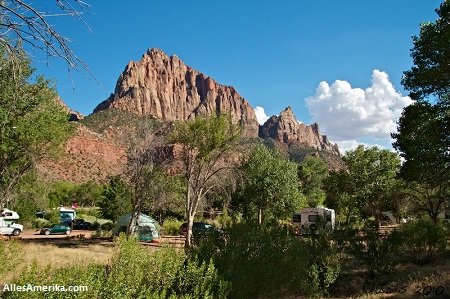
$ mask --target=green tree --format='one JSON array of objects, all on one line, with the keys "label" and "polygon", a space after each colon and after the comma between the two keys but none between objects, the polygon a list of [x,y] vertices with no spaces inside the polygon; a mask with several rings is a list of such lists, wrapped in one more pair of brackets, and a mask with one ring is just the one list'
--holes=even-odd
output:
[{"label": "green tree", "polygon": [[405,108],[398,123],[398,133],[392,134],[395,141],[393,145],[405,160],[401,173],[406,182],[406,189],[409,198],[415,209],[427,213],[435,223],[439,213],[450,206],[450,79],[450,50],[449,46],[450,34],[450,1],[445,0],[436,11],[439,17],[436,21],[421,24],[420,35],[413,37],[413,47],[410,52],[414,63],[412,68],[404,73],[402,83],[406,90],[410,91],[410,96],[418,102]]},{"label": "green tree", "polygon": [[199,204],[217,183],[217,178],[231,166],[223,161],[224,155],[234,147],[240,136],[240,129],[238,125],[233,124],[230,116],[224,115],[219,115],[208,118],[198,117],[191,121],[177,123],[175,129],[169,137],[171,143],[177,143],[181,145],[181,161],[183,166],[182,175],[185,181],[185,207],[188,226],[188,231],[186,241],[186,247],[191,247],[192,226]]},{"label": "green tree", "polygon": [[67,181],[59,181],[54,183],[50,186],[50,187],[48,191],[49,207],[53,208],[58,207],[61,205],[69,205],[71,202],[70,193],[74,190],[76,186],[72,183]]},{"label": "green tree", "polygon": [[243,175],[243,183],[237,192],[234,204],[239,206],[246,218],[257,218],[257,222],[260,224],[264,221],[272,219],[285,217],[291,214],[303,204],[302,200],[303,198],[298,189],[297,164],[288,160],[275,151],[272,151],[261,145],[255,148],[251,153],[249,158],[241,167]]},{"label": "green tree", "polygon": [[30,67],[28,58],[22,55],[19,66],[19,73],[14,70],[14,63],[0,51],[0,208],[13,198],[15,186],[19,183],[21,178],[33,170],[37,162],[43,158],[53,156],[61,149],[60,145],[66,141],[73,131],[73,127],[68,122],[67,113],[55,101],[57,96],[55,91],[43,77],[38,77],[36,83],[30,83],[33,71]]},{"label": "green tree", "polygon": [[118,176],[115,176],[110,178],[103,191],[102,194],[103,199],[100,204],[101,213],[103,218],[109,219],[115,222],[117,218],[131,211],[131,194],[130,189],[126,183]]},{"label": "green tree", "polygon": [[75,202],[79,205],[84,206],[96,206],[102,201],[102,197],[103,187],[99,185],[92,181],[88,181],[76,186],[71,190],[70,190],[68,195],[69,203]]},{"label": "green tree", "polygon": [[450,189],[450,154],[448,150],[450,147],[449,138],[450,140],[449,128],[442,120],[440,113],[441,108],[426,102],[418,102],[405,108],[398,122],[398,133],[392,134],[395,141],[393,145],[400,153],[405,160],[402,166],[401,175],[406,182],[405,189],[409,199],[416,211],[427,213],[435,223],[439,214],[449,206]]},{"label": "green tree", "polygon": [[358,203],[355,190],[354,183],[350,174],[347,170],[332,171],[329,176],[325,179],[324,183],[324,187],[326,194],[326,206],[335,209],[338,216],[342,216],[345,224],[349,224],[350,217],[359,215]]},{"label": "green tree", "polygon": [[[359,210],[361,214],[375,217],[378,225],[381,212],[385,209],[390,209],[393,203],[391,202],[392,194],[397,189],[397,176],[400,169],[400,160],[397,154],[385,149],[379,149],[376,147],[366,148],[360,144],[355,150],[347,152],[343,158],[347,166],[348,176],[343,179],[348,180],[351,187],[347,196],[354,196]],[[352,198],[349,198],[351,204],[353,202]]]},{"label": "green tree", "polygon": [[438,100],[449,101],[448,95],[450,91],[450,78],[448,74],[450,73],[450,49],[449,45],[450,35],[450,0],[445,0],[436,11],[438,18],[435,22],[429,22],[421,24],[419,36],[413,36],[413,47],[411,50],[411,55],[414,64],[412,68],[404,73],[402,80],[402,84],[406,90],[410,91],[410,96],[415,100],[423,99],[431,95],[437,97]]},{"label": "green tree", "polygon": [[307,199],[308,205],[311,207],[316,207],[323,204],[327,195],[323,189],[323,181],[327,178],[328,174],[328,167],[326,162],[322,159],[318,157],[308,156],[298,165],[298,177],[300,184],[300,189]]},{"label": "green tree", "polygon": [[182,208],[184,201],[183,193],[184,181],[178,176],[171,175],[167,174],[165,170],[160,167],[155,167],[152,173],[152,183],[150,187],[151,195],[148,202],[144,203],[144,208],[152,210],[155,214],[159,215],[159,220],[162,224],[163,220],[164,214],[171,213],[182,214],[183,210]]}]

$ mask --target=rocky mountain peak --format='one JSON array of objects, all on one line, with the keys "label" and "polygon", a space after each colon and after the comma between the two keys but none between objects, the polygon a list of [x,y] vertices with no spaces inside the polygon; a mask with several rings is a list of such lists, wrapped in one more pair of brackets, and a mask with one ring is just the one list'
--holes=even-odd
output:
[{"label": "rocky mountain peak", "polygon": [[320,151],[328,151],[339,156],[339,150],[337,144],[331,144],[325,135],[321,135],[318,124],[314,123],[311,125],[306,125],[298,121],[293,112],[291,107],[287,107],[277,116],[270,117],[259,129],[259,136],[262,138],[271,138],[279,142],[289,145],[293,144],[301,146],[314,148]]},{"label": "rocky mountain peak", "polygon": [[140,115],[150,115],[156,118],[169,121],[186,120],[200,116],[208,116],[219,113],[229,113],[234,121],[241,124],[244,129],[244,135],[251,137],[257,137],[258,131],[258,125],[254,110],[246,100],[238,94],[234,88],[220,84],[208,76],[188,66],[175,55],[169,56],[159,49],[151,48],[143,55],[140,61],[131,61],[119,77],[114,92],[108,99],[101,103],[94,109],[94,113],[111,108],[122,109]]}]

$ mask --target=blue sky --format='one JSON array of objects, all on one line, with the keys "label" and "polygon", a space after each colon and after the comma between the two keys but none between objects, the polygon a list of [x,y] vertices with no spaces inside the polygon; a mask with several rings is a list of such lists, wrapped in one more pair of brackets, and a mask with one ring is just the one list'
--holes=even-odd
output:
[{"label": "blue sky", "polygon": [[[413,65],[408,52],[412,46],[411,36],[418,34],[421,22],[434,21],[437,16],[434,11],[442,1],[434,0],[322,1],[260,1],[102,1],[86,0],[93,7],[85,11],[84,18],[93,32],[76,19],[57,17],[50,19],[56,30],[72,39],[71,45],[76,54],[88,64],[99,84],[83,71],[67,71],[67,66],[61,61],[46,58],[36,53],[33,61],[38,72],[55,81],[60,95],[70,107],[85,114],[90,114],[95,106],[113,92],[117,78],[130,60],[138,60],[148,48],[157,47],[170,55],[175,54],[187,64],[215,79],[220,83],[233,86],[255,107],[262,107],[267,115],[277,114],[287,106],[291,106],[300,121],[308,124],[316,120],[325,134],[346,149],[358,143],[375,144],[389,147],[389,130],[395,130],[395,122],[402,107],[410,103],[400,83],[402,73]],[[42,11],[57,11],[52,0],[34,4]],[[263,116],[262,109],[258,109],[259,116]]]}]

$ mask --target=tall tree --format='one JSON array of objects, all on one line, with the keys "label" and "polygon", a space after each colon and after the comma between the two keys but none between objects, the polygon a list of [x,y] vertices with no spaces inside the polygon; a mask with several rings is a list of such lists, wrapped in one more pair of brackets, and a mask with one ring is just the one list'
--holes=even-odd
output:
[{"label": "tall tree", "polygon": [[354,196],[358,207],[362,214],[374,216],[379,226],[379,218],[383,210],[393,205],[390,201],[392,193],[396,190],[397,184],[397,176],[400,169],[400,160],[397,154],[385,149],[378,149],[377,147],[367,148],[361,145],[354,150],[347,152],[343,158],[347,166],[349,183],[352,187],[350,196]]},{"label": "tall tree", "polygon": [[[68,122],[67,114],[61,106],[56,103],[56,92],[43,77],[39,77],[35,83],[29,83],[33,71],[30,67],[28,58],[22,53],[19,64],[0,51],[0,208],[12,198],[14,188],[23,176],[33,170],[37,162],[58,152],[61,144],[65,142],[74,129]],[[21,67],[19,73],[14,70],[13,65]]]},{"label": "tall tree", "polygon": [[186,247],[191,247],[192,228],[194,219],[198,209],[199,204],[205,197],[217,184],[218,176],[230,168],[230,165],[224,165],[223,160],[226,153],[235,145],[239,138],[240,134],[240,130],[239,126],[233,124],[230,116],[224,115],[220,115],[207,118],[198,117],[190,121],[177,123],[175,129],[170,137],[170,142],[180,144],[181,146],[181,161],[183,165],[182,174],[185,180],[185,203],[186,215],[188,226],[188,231],[186,239]]},{"label": "tall tree", "polygon": [[311,207],[315,207],[323,204],[325,200],[326,196],[325,192],[323,188],[323,181],[327,178],[328,174],[328,167],[326,162],[322,158],[311,156],[307,156],[298,166],[298,176],[300,185],[300,189],[307,199],[308,205]]},{"label": "tall tree", "polygon": [[393,145],[400,153],[405,160],[402,166],[401,175],[406,182],[405,189],[411,202],[417,211],[421,211],[427,213],[435,223],[439,214],[450,206],[449,202],[450,194],[450,158],[449,147],[450,131],[448,125],[442,119],[442,109],[437,105],[433,105],[429,103],[420,101],[405,108],[398,122],[398,133],[392,134],[395,141]]},{"label": "tall tree", "polygon": [[435,22],[429,22],[421,24],[419,36],[413,36],[413,47],[411,50],[411,55],[414,65],[411,69],[405,72],[402,80],[402,84],[406,90],[410,91],[410,96],[415,100],[425,99],[429,96],[435,96],[440,100],[449,101],[448,95],[450,91],[450,78],[448,74],[450,73],[450,49],[449,45],[450,35],[450,0],[445,0],[436,11],[438,18]]},{"label": "tall tree", "polygon": [[428,213],[435,222],[438,214],[447,207],[450,207],[450,75],[450,49],[449,45],[450,35],[450,0],[445,0],[436,11],[438,17],[436,21],[421,24],[419,36],[414,36],[411,54],[414,64],[412,68],[404,73],[402,83],[413,99],[418,101],[414,104],[405,108],[398,123],[398,133],[392,134],[395,141],[393,145],[405,161],[402,168],[402,175],[407,183],[407,189],[412,202],[418,210]]},{"label": "tall tree", "polygon": [[325,179],[324,183],[324,187],[326,194],[326,206],[335,209],[337,215],[342,215],[344,218],[344,224],[350,224],[349,221],[351,216],[359,216],[360,212],[358,207],[358,203],[354,183],[355,183],[352,179],[350,172],[346,170],[332,171],[329,176]]},{"label": "tall tree", "polygon": [[303,197],[298,189],[297,164],[288,160],[275,151],[272,151],[261,145],[255,148],[251,153],[249,158],[241,167],[243,174],[243,185],[238,189],[235,200],[235,204],[244,212],[244,216],[248,218],[257,217],[257,222],[260,224],[265,220],[276,218],[282,218],[292,214],[297,209],[304,205]]},{"label": "tall tree", "polygon": [[131,210],[131,191],[127,183],[118,176],[110,177],[102,192],[102,200],[99,205],[101,211],[102,217],[112,220],[114,222],[121,216]]}]

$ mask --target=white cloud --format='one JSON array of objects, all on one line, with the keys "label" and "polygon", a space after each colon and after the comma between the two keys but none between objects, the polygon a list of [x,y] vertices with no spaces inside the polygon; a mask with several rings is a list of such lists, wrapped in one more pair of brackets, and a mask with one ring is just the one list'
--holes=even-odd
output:
[{"label": "white cloud", "polygon": [[374,143],[369,144],[367,143],[359,142],[356,140],[342,140],[335,143],[337,143],[338,144],[339,150],[342,155],[344,155],[347,151],[356,149],[359,145],[363,145],[366,147],[373,147],[375,146],[379,148],[380,149],[384,149],[386,148],[382,145]]},{"label": "white cloud", "polygon": [[263,125],[269,118],[268,114],[267,116],[266,114],[263,107],[257,106],[254,109],[258,123],[261,125]]},{"label": "white cloud", "polygon": [[337,143],[341,154],[344,155],[347,151],[356,149],[361,143],[355,140],[344,140],[342,141],[338,141]]},{"label": "white cloud", "polygon": [[351,148],[356,145],[358,139],[363,137],[375,140],[390,140],[390,133],[396,131],[396,123],[401,114],[403,108],[409,105],[413,102],[408,96],[402,96],[399,92],[395,90],[386,73],[375,69],[372,74],[372,85],[364,90],[359,88],[352,88],[350,84],[346,81],[336,80],[331,86],[325,81],[321,82],[317,88],[314,96],[308,97],[305,101],[314,122],[319,123],[322,131],[329,136],[329,138],[345,148]]}]

